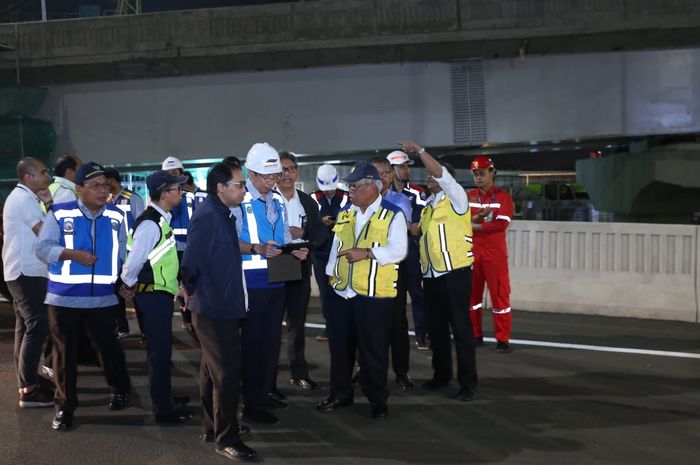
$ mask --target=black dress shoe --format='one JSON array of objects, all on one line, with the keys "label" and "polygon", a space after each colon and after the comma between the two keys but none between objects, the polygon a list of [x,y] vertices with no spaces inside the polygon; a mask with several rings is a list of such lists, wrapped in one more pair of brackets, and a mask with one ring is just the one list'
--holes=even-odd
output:
[{"label": "black dress shoe", "polygon": [[497,344],[496,348],[497,352],[502,353],[509,353],[511,350],[509,343],[505,341],[498,341]]},{"label": "black dress shoe", "polygon": [[290,379],[290,384],[297,386],[301,390],[316,390],[318,387],[317,383],[316,383],[308,377],[303,378],[294,378]]},{"label": "black dress shoe", "polygon": [[272,413],[266,410],[262,409],[257,409],[243,408],[243,418],[247,421],[266,424],[275,424],[279,423],[279,418]]},{"label": "black dress shoe", "polygon": [[56,414],[52,421],[51,426],[53,430],[60,431],[66,431],[72,429],[73,421],[73,413],[61,410],[56,413]]},{"label": "black dress shoe", "polygon": [[282,401],[286,400],[287,399],[286,395],[281,392],[277,387],[274,387],[270,389],[269,396],[277,400]]},{"label": "black dress shoe", "polygon": [[339,408],[352,405],[354,400],[342,400],[332,397],[330,397],[316,405],[316,411],[326,412],[330,412]]},{"label": "black dress shoe", "polygon": [[473,400],[475,396],[475,392],[471,389],[467,388],[461,388],[458,392],[456,396],[457,400],[464,402],[467,402]]},{"label": "black dress shoe", "polygon": [[116,411],[125,409],[127,407],[129,400],[129,393],[124,392],[122,393],[114,393],[110,395],[110,400],[108,406],[109,410]]},{"label": "black dress shoe", "polygon": [[387,417],[389,413],[389,410],[387,404],[383,403],[385,404],[372,404],[372,417],[375,419],[381,420]]},{"label": "black dress shoe", "polygon": [[396,376],[396,380],[397,384],[401,387],[402,390],[412,390],[415,386],[414,382],[411,380],[410,376],[406,373],[404,374],[397,374]]},{"label": "black dress shoe", "polygon": [[272,409],[278,410],[285,409],[288,407],[287,403],[281,400],[276,399],[271,396],[269,396],[265,405],[265,407]]},{"label": "black dress shoe", "polygon": [[435,390],[440,389],[448,385],[449,384],[449,380],[448,380],[431,379],[423,383],[422,387],[427,390]]},{"label": "black dress shoe", "polygon": [[257,453],[251,448],[247,446],[242,442],[235,444],[236,445],[221,447],[222,448],[217,447],[215,450],[217,454],[221,455],[231,460],[238,461],[251,462],[257,460]]},{"label": "black dress shoe", "polygon": [[185,412],[180,409],[176,409],[169,412],[156,414],[156,422],[160,423],[177,424],[181,424],[189,421],[193,416],[189,413]]}]

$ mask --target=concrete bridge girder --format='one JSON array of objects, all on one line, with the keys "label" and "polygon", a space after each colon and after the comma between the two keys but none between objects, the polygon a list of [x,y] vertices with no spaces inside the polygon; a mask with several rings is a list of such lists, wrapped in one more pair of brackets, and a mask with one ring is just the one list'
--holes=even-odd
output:
[{"label": "concrete bridge girder", "polygon": [[[108,17],[0,26],[0,42],[16,47],[24,82],[57,83],[186,75],[245,70],[298,68],[347,64],[416,61],[444,61],[474,57],[517,56],[521,48],[528,54],[549,54],[684,47],[700,44],[700,11],[693,0],[631,2],[616,0],[449,0],[430,1],[418,0],[348,0],[293,3],[186,11],[121,17]],[[0,79],[14,79],[15,65],[14,54],[5,53],[5,59],[0,57]]]}]

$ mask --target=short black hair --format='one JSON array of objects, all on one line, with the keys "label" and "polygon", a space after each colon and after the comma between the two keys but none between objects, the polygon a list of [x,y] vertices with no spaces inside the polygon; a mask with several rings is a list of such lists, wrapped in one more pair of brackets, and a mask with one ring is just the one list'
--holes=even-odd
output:
[{"label": "short black hair", "polygon": [[225,184],[233,178],[233,171],[240,171],[240,167],[236,167],[222,162],[213,166],[208,173],[207,178],[207,192],[211,195],[215,195],[217,192],[217,185],[220,183]]},{"label": "short black hair", "polygon": [[104,176],[108,179],[113,179],[120,183],[121,183],[121,179],[120,174],[115,168],[105,168],[104,171]]},{"label": "short black hair", "polygon": [[448,162],[442,162],[441,165],[447,169],[448,173],[454,177],[456,176],[456,173],[454,167]]},{"label": "short black hair", "polygon": [[383,157],[374,157],[368,162],[371,164],[375,164],[390,165],[390,161]]},{"label": "short black hair", "polygon": [[228,156],[223,159],[221,163],[228,165],[234,168],[238,168],[240,169],[242,165],[240,161],[237,157],[233,156]]},{"label": "short black hair", "polygon": [[16,169],[17,177],[20,181],[27,175],[36,173],[38,167],[37,163],[39,160],[33,157],[23,157],[17,164]]},{"label": "short black hair", "polygon": [[193,175],[188,171],[186,171],[185,170],[184,175],[187,179],[184,184],[194,184],[194,182]]},{"label": "short black hair", "polygon": [[294,164],[295,168],[298,168],[298,163],[295,155],[291,153],[286,151],[281,151],[283,152],[279,152],[280,162],[285,159],[290,160]]},{"label": "short black hair", "polygon": [[62,177],[65,175],[66,171],[70,169],[76,171],[78,164],[78,162],[75,156],[70,154],[64,154],[57,159],[54,164],[54,175]]}]

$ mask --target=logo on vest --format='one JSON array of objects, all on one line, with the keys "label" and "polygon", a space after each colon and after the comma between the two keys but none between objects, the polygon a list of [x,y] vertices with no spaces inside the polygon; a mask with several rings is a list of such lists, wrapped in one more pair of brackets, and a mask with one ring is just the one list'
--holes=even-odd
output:
[{"label": "logo on vest", "polygon": [[248,214],[252,214],[253,213],[252,206],[247,206],[247,209],[246,210]]},{"label": "logo on vest", "polygon": [[63,234],[68,235],[73,235],[74,233],[74,226],[73,219],[70,218],[66,218],[64,222],[63,230]]},{"label": "logo on vest", "polygon": [[119,222],[116,220],[111,220],[112,229],[115,231],[118,231],[119,227]]}]

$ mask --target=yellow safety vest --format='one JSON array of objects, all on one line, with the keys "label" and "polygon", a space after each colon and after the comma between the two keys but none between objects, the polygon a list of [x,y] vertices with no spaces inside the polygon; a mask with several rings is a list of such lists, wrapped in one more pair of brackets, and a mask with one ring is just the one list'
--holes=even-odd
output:
[{"label": "yellow safety vest", "polygon": [[420,224],[422,232],[419,243],[421,266],[423,274],[427,273],[431,266],[436,272],[447,272],[469,266],[473,263],[471,214],[469,208],[464,214],[460,215],[455,212],[447,196],[445,196],[435,205],[431,204],[422,209]]},{"label": "yellow safety vest", "polygon": [[[348,262],[345,255],[336,259],[330,286],[338,290],[345,290],[350,282],[355,293],[371,297],[386,298],[394,298],[397,293],[398,264],[379,265],[375,259],[367,259],[352,263]],[[333,230],[338,238],[338,253],[354,248],[368,248],[385,246],[388,242],[390,224],[399,208],[383,200],[376,212],[372,215],[364,226],[359,236],[355,239],[355,232],[356,217],[355,210],[344,210],[340,212]]]}]

